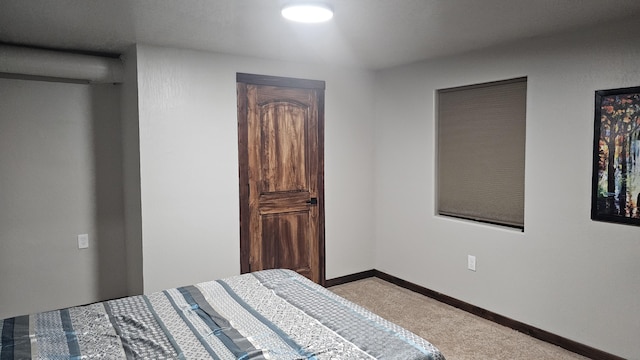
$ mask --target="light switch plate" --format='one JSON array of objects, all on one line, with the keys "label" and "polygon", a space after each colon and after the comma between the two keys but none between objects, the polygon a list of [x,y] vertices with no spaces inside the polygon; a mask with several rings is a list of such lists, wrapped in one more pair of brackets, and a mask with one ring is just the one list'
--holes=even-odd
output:
[{"label": "light switch plate", "polygon": [[476,271],[476,257],[472,255],[468,255],[468,270],[475,271]]},{"label": "light switch plate", "polygon": [[89,238],[88,234],[81,234],[77,236],[78,246],[79,249],[84,249],[89,247]]}]

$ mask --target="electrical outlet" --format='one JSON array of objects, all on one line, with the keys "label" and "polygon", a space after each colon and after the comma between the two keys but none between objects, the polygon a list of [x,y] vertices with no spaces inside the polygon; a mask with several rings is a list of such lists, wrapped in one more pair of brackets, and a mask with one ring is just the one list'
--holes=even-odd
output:
[{"label": "electrical outlet", "polygon": [[476,257],[472,255],[468,255],[468,270],[475,271],[476,271]]},{"label": "electrical outlet", "polygon": [[77,236],[78,246],[79,249],[85,249],[89,247],[89,238],[88,234],[81,234]]}]

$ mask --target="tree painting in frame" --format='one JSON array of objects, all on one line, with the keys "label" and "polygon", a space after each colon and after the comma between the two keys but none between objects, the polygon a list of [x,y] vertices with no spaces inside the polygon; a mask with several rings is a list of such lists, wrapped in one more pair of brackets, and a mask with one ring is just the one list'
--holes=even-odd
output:
[{"label": "tree painting in frame", "polygon": [[593,220],[640,225],[640,87],[635,87],[595,91],[595,120],[591,216]]}]

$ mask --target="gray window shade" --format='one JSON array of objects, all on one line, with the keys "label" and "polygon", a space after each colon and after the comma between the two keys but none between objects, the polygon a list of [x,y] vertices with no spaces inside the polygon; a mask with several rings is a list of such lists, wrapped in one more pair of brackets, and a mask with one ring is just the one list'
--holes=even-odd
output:
[{"label": "gray window shade", "polygon": [[447,215],[524,228],[524,179],[525,159],[526,95],[527,81],[525,77],[511,80],[449,89],[439,90],[437,94],[438,106],[438,212],[442,215]]}]

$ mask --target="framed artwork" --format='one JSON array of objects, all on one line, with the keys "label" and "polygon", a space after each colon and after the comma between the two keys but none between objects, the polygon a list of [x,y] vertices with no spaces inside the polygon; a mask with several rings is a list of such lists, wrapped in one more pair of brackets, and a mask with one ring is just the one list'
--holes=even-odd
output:
[{"label": "framed artwork", "polygon": [[594,220],[630,224],[640,226],[640,87],[635,87],[595,91],[595,117],[593,155],[592,195],[591,218]]}]

